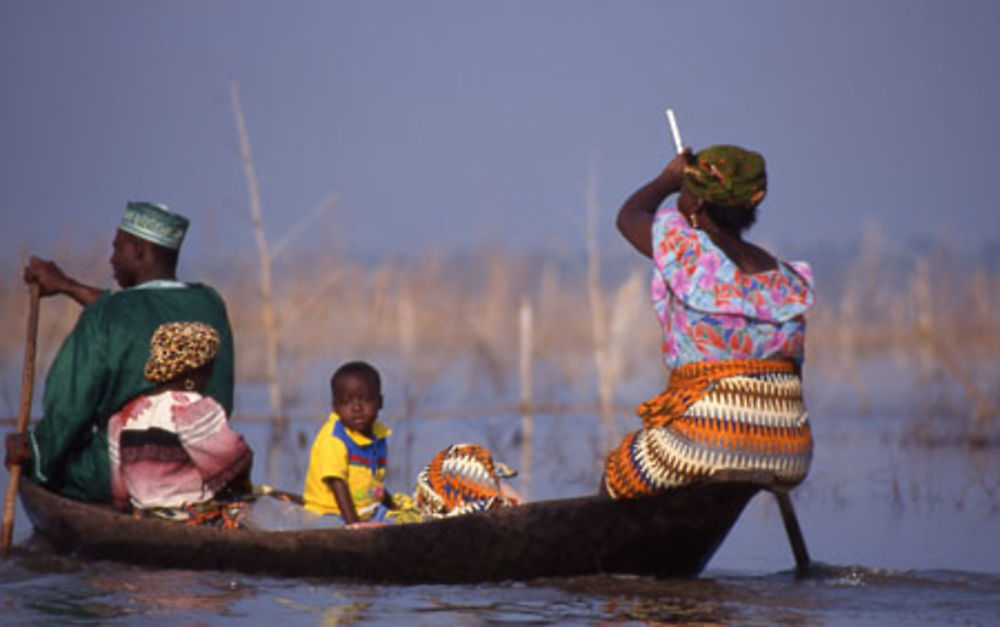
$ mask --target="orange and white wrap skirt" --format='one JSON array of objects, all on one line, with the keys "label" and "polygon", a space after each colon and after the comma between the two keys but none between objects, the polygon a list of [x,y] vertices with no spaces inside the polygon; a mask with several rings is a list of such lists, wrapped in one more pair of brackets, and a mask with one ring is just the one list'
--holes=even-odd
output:
[{"label": "orange and white wrap skirt", "polygon": [[739,360],[692,363],[672,371],[666,391],[637,407],[644,428],[630,434],[607,456],[604,480],[608,493],[615,498],[632,498],[650,495],[662,489],[679,486],[724,470],[751,470],[772,473],[778,483],[790,486],[801,482],[807,474],[812,458],[812,436],[802,392],[802,382],[795,365],[790,360]]}]

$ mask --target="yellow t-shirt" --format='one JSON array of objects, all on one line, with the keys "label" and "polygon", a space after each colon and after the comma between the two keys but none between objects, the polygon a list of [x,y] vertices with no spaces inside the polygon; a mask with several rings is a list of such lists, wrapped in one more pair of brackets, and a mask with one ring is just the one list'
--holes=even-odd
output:
[{"label": "yellow t-shirt", "polygon": [[318,514],[341,514],[331,489],[323,480],[327,478],[339,478],[347,483],[359,519],[365,520],[374,514],[385,493],[384,483],[386,472],[387,448],[386,439],[392,431],[377,421],[373,425],[373,439],[344,426],[334,411],[317,433],[311,451],[309,467],[306,476],[304,490],[305,508]]}]

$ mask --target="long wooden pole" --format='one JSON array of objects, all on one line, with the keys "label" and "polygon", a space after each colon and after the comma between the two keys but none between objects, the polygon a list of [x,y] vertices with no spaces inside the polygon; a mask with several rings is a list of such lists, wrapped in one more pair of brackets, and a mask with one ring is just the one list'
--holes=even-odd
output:
[{"label": "long wooden pole", "polygon": [[[30,416],[32,403],[39,310],[40,286],[33,282],[30,286],[29,309],[22,377],[21,395],[17,426],[17,433],[22,434],[26,431]],[[7,556],[10,547],[13,531],[17,491],[22,468],[20,464],[10,468],[4,507],[2,526],[2,555]]]},{"label": "long wooden pole", "polygon": [[801,577],[807,573],[810,565],[810,559],[797,519],[795,512],[787,492],[781,492],[775,491],[774,494],[777,500],[785,528],[794,556],[796,564],[796,574]]},{"label": "long wooden pole", "polygon": [[[240,156],[247,182],[251,219],[255,234],[259,260],[260,275],[259,288],[261,299],[261,312],[265,338],[265,363],[268,386],[269,403],[272,411],[272,427],[268,445],[266,465],[267,481],[273,483],[277,481],[279,453],[287,442],[288,424],[283,407],[279,369],[279,326],[273,300],[272,275],[272,261],[263,227],[259,185],[252,157],[248,131],[237,82],[230,81],[231,108],[235,118],[240,142]],[[293,465],[296,458],[292,456]]]},{"label": "long wooden pole", "polygon": [[596,162],[592,160],[585,187],[587,279],[588,302],[590,306],[593,349],[595,367],[598,377],[598,396],[603,429],[602,450],[609,450],[613,439],[613,414],[612,407],[614,387],[613,374],[610,366],[607,325],[604,298],[600,277],[601,263],[597,232],[597,215],[598,211]]},{"label": "long wooden pole", "polygon": [[530,499],[531,489],[534,436],[533,409],[533,311],[530,302],[527,297],[522,297],[520,304],[519,321],[519,372],[520,394],[522,417],[522,434],[520,464],[521,491],[523,499]]}]

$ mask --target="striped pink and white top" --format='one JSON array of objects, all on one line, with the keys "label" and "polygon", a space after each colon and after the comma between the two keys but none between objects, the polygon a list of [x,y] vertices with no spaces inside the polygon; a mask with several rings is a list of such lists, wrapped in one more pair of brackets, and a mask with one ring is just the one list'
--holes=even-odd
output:
[{"label": "striped pink and white top", "polygon": [[219,489],[250,468],[253,456],[243,437],[230,428],[223,408],[213,399],[194,392],[167,391],[154,395],[137,397],[110,418],[108,431],[112,500],[117,507],[127,508],[129,504],[136,508],[180,507],[210,500]]}]

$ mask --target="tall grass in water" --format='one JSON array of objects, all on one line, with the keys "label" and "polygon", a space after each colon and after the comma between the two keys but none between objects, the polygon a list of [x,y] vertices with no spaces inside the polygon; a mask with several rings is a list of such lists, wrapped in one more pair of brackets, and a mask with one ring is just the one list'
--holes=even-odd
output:
[{"label": "tall grass in water", "polygon": [[821,290],[819,301],[809,317],[808,350],[807,362],[811,370],[831,379],[846,378],[853,382],[860,404],[867,405],[870,393],[860,373],[865,363],[878,362],[885,368],[894,367],[915,377],[902,409],[911,413],[905,439],[918,444],[964,443],[973,445],[1000,444],[1000,363],[995,356],[1000,352],[1000,274],[981,267],[971,268],[943,247],[901,261],[887,252],[885,243],[874,233],[867,233],[859,253],[844,270],[840,286],[827,292],[839,293],[839,297],[828,301]]},{"label": "tall grass in water", "polygon": [[[286,410],[320,418],[327,407],[306,406],[304,385],[316,385],[310,369],[331,367],[348,358],[366,358],[384,366],[388,381],[403,381],[404,399],[387,399],[411,421],[438,414],[521,413],[520,305],[523,298],[531,303],[532,404],[536,414],[569,408],[597,415],[601,408],[600,379],[594,358],[593,293],[588,288],[586,259],[530,258],[493,251],[458,262],[427,254],[405,262],[365,265],[325,252],[284,257],[275,264],[274,307],[282,353],[279,366]],[[962,442],[972,444],[996,443],[1000,397],[1000,273],[983,269],[967,271],[943,253],[934,253],[896,267],[886,259],[877,240],[871,237],[837,282],[820,275],[818,302],[809,317],[807,377],[851,380],[858,397],[868,399],[874,392],[858,372],[875,359],[917,379],[903,402],[913,411],[909,439],[918,443]],[[658,389],[665,377],[659,355],[660,333],[647,298],[648,266],[636,258],[617,281],[602,280],[599,301],[606,309],[606,364],[611,375],[611,403],[617,417]],[[257,274],[243,266],[209,278],[227,301],[237,341],[237,378],[242,382],[267,382],[265,324],[260,316]],[[8,417],[14,410],[27,292],[20,279],[24,259],[0,267],[4,332],[0,341],[4,376],[2,400]],[[38,366],[42,373],[79,313],[79,307],[62,297],[43,301]],[[107,248],[103,243],[90,251],[70,251],[57,262],[84,280],[107,284]],[[188,268],[181,279],[204,280]],[[615,428],[633,428],[639,421],[624,421]],[[604,452],[595,442],[595,457]]]}]

